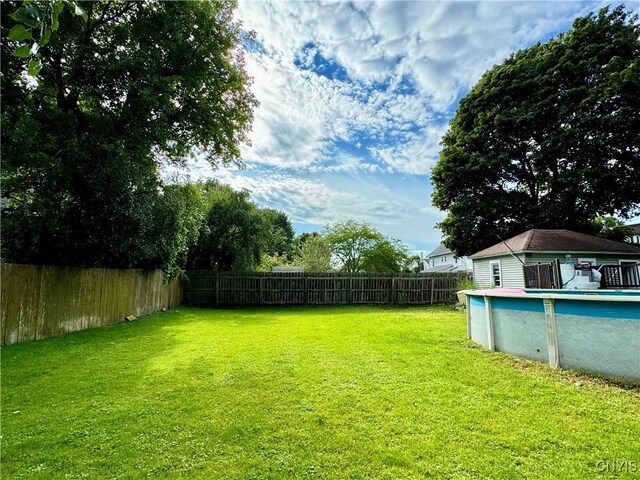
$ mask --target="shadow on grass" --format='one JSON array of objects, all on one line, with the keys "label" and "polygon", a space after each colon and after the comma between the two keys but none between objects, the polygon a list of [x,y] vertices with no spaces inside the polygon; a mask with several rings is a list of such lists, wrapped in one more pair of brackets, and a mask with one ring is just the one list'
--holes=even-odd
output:
[{"label": "shadow on grass", "polygon": [[507,353],[495,351],[491,351],[476,343],[468,339],[459,343],[466,348],[479,351],[483,354],[493,357],[498,362],[516,370],[522,372],[528,372],[541,373],[551,378],[557,378],[568,384],[572,384],[577,387],[588,385],[613,388],[632,392],[640,398],[640,381],[622,378],[612,378],[603,376],[596,373],[585,371],[558,369],[554,368],[547,364],[517,357]]}]

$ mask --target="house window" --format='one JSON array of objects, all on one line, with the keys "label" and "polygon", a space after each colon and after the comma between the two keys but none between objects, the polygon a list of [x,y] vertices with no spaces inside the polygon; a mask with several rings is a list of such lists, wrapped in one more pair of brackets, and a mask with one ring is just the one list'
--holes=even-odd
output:
[{"label": "house window", "polygon": [[491,285],[493,287],[501,287],[501,267],[499,259],[498,261],[494,261],[490,262],[489,267],[490,265]]}]

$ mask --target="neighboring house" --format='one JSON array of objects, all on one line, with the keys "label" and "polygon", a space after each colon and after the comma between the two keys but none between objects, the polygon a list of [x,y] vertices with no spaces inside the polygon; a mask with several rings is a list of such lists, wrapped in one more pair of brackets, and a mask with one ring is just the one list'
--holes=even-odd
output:
[{"label": "neighboring house", "polygon": [[423,262],[419,259],[414,258],[409,264],[407,267],[407,269],[411,272],[417,269],[418,270],[422,269],[421,268],[421,262]]},{"label": "neighboring house", "polygon": [[635,245],[640,245],[640,223],[637,224],[625,225],[635,232],[631,236],[627,237],[626,241]]},{"label": "neighboring house", "polygon": [[614,265],[635,264],[640,262],[640,246],[613,241],[567,230],[532,229],[472,255],[474,280],[478,288],[502,287],[513,288],[525,288],[523,264],[548,263],[558,258],[561,262],[589,262],[593,265],[609,264]]},{"label": "neighboring house", "polygon": [[421,272],[452,272],[471,271],[472,269],[471,261],[466,258],[468,257],[456,257],[452,251],[447,248],[441,243],[439,246],[428,254],[424,260],[424,268]]}]

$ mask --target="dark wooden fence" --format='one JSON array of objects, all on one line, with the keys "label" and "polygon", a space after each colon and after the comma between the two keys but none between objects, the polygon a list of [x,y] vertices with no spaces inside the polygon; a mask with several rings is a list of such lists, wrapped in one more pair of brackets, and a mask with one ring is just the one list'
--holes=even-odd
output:
[{"label": "dark wooden fence", "polygon": [[0,298],[0,332],[2,345],[57,336],[70,332],[121,322],[129,315],[138,316],[166,308],[172,308],[181,304],[183,291],[182,279],[175,279],[166,285],[161,271],[98,269],[2,264],[0,268],[1,281]]},{"label": "dark wooden fence", "polygon": [[603,265],[598,268],[598,271],[602,274],[601,283],[601,288],[617,289],[640,288],[640,265]]},{"label": "dark wooden fence", "polygon": [[547,264],[523,265],[523,269],[525,282],[525,288],[554,289],[558,289],[562,288],[560,271],[559,260],[555,260]]},{"label": "dark wooden fence", "polygon": [[184,300],[185,304],[215,306],[266,305],[299,305],[370,304],[426,304],[447,303],[454,302],[458,281],[469,276],[463,273],[403,274],[388,275],[378,274],[308,273],[292,273],[260,272],[245,274],[219,273],[209,271],[194,270],[186,272]]}]

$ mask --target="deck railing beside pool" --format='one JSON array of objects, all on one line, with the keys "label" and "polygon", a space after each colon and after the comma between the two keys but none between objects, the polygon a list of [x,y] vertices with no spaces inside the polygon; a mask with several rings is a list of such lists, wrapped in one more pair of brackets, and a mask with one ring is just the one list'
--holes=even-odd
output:
[{"label": "deck railing beside pool", "polygon": [[632,288],[640,288],[640,264],[636,265],[603,265],[597,269],[602,273],[601,288],[625,289]]}]

